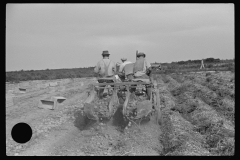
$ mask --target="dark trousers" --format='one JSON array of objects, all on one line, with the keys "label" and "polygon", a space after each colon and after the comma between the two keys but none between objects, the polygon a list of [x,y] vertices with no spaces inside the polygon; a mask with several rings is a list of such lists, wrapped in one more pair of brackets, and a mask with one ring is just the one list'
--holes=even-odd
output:
[{"label": "dark trousers", "polygon": [[118,73],[118,75],[122,82],[123,81],[125,80],[125,75],[122,73]]}]

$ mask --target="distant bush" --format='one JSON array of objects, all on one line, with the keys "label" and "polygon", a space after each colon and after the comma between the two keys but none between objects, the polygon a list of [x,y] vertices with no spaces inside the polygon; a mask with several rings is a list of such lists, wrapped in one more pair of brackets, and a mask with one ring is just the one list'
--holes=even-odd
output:
[{"label": "distant bush", "polygon": [[229,65],[227,69],[230,71],[235,72],[235,70],[234,65]]},{"label": "distant bush", "polygon": [[[180,65],[191,64],[197,64],[201,63],[201,60],[190,60],[186,61],[179,61],[176,63]],[[221,61],[220,59],[209,58],[205,58],[207,59],[204,59],[204,63],[217,63]]]},{"label": "distant bush", "polygon": [[214,58],[206,58],[204,61],[207,63],[213,63],[214,62]]},{"label": "distant bush", "polygon": [[213,64],[208,64],[207,67],[209,68],[213,68]]},{"label": "distant bush", "polygon": [[180,61],[177,63],[181,65],[182,64],[186,64],[188,62],[182,61]]},{"label": "distant bush", "polygon": [[206,72],[206,76],[208,76],[212,74],[208,72],[207,74]]},{"label": "distant bush", "polygon": [[25,71],[21,70],[21,71],[6,72],[6,82],[22,81],[35,80],[52,80],[57,79],[72,78],[91,77],[93,77],[94,73],[93,71],[93,67],[89,67],[87,68],[83,68],[65,69],[52,69],[54,70],[48,69],[44,70],[32,71],[34,70],[29,71]]},{"label": "distant bush", "polygon": [[206,82],[210,82],[211,80],[212,79],[208,77],[207,79],[206,77]]}]

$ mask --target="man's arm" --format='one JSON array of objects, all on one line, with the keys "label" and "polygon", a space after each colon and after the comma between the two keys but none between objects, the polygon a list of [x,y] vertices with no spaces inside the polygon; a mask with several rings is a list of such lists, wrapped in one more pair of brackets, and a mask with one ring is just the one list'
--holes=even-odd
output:
[{"label": "man's arm", "polygon": [[119,72],[123,72],[123,68],[124,68],[122,63],[119,68]]},{"label": "man's arm", "polygon": [[112,61],[113,65],[112,69],[114,73],[115,75],[116,73],[116,64],[113,62]]},{"label": "man's arm", "polygon": [[98,62],[94,69],[94,71],[96,74],[99,73],[99,68],[100,70],[99,66],[99,62]]},{"label": "man's arm", "polygon": [[147,61],[145,59],[145,63],[146,69],[150,69],[151,71],[151,64]]},{"label": "man's arm", "polygon": [[119,68],[118,75],[123,76],[124,76],[124,66],[123,68],[122,63]]},{"label": "man's arm", "polygon": [[152,68],[150,63],[149,62],[145,60],[146,70],[146,74],[149,76],[151,72]]}]

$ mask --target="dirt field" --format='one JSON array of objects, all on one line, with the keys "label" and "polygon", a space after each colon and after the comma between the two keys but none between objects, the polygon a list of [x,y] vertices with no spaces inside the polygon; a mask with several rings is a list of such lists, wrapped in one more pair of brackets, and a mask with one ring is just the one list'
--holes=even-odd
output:
[{"label": "dirt field", "polygon": [[[159,156],[174,155],[234,155],[235,147],[235,77],[233,72],[218,72],[208,73],[197,73],[171,74],[166,75],[162,74],[154,75],[158,82],[162,109],[162,116],[160,125],[153,121],[145,120],[139,124],[123,121],[121,113],[121,104],[111,121],[104,121],[97,123],[82,116],[82,102],[87,98],[88,85],[92,83],[97,83],[95,79],[80,78],[68,81],[56,80],[51,82],[58,82],[59,85],[54,87],[38,87],[50,83],[47,81],[33,81],[29,83],[15,85],[11,84],[6,84],[6,155],[11,156],[24,156],[33,155],[60,156],[64,155],[71,156],[92,156],[97,155],[116,156],[139,155],[161,155]],[[33,135],[30,141],[24,144],[19,144],[13,141],[11,137],[11,130],[13,126],[19,122],[23,122],[27,123],[32,127]],[[50,99],[53,96],[61,96],[67,99],[60,105],[59,109],[51,110],[38,108],[39,99]],[[21,86],[28,88],[26,93],[19,93],[16,88]],[[10,101],[12,96],[12,104]]]}]

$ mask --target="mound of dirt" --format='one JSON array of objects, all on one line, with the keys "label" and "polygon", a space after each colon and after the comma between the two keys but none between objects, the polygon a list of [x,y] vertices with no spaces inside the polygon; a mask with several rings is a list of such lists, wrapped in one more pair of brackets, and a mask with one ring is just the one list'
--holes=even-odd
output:
[{"label": "mound of dirt", "polygon": [[[191,76],[188,75],[186,79],[178,75],[173,76],[177,81],[172,80],[169,76],[163,77],[168,80],[167,88],[174,98],[171,98],[175,104],[171,109],[164,108],[166,113],[163,113],[163,122],[161,126],[163,133],[160,137],[160,140],[164,147],[163,155],[234,155],[234,148],[233,139],[235,130],[233,125],[227,116],[233,117],[234,109],[234,102],[230,100],[227,96],[223,94],[220,96],[217,91],[218,89],[214,91],[206,85],[201,85],[206,82],[200,83],[197,78],[204,75],[199,75]],[[163,100],[160,100],[164,105],[165,101],[162,95]],[[210,77],[214,80],[211,74],[207,76]],[[177,84],[176,82],[180,82],[182,84]]]},{"label": "mound of dirt", "polygon": [[201,144],[204,140],[202,136],[196,132],[193,131],[193,127],[191,123],[182,118],[180,114],[175,112],[165,110],[162,114],[163,118],[161,128],[163,133],[160,137],[159,139],[163,146],[164,147],[162,155],[209,155],[209,152],[201,146]]}]

